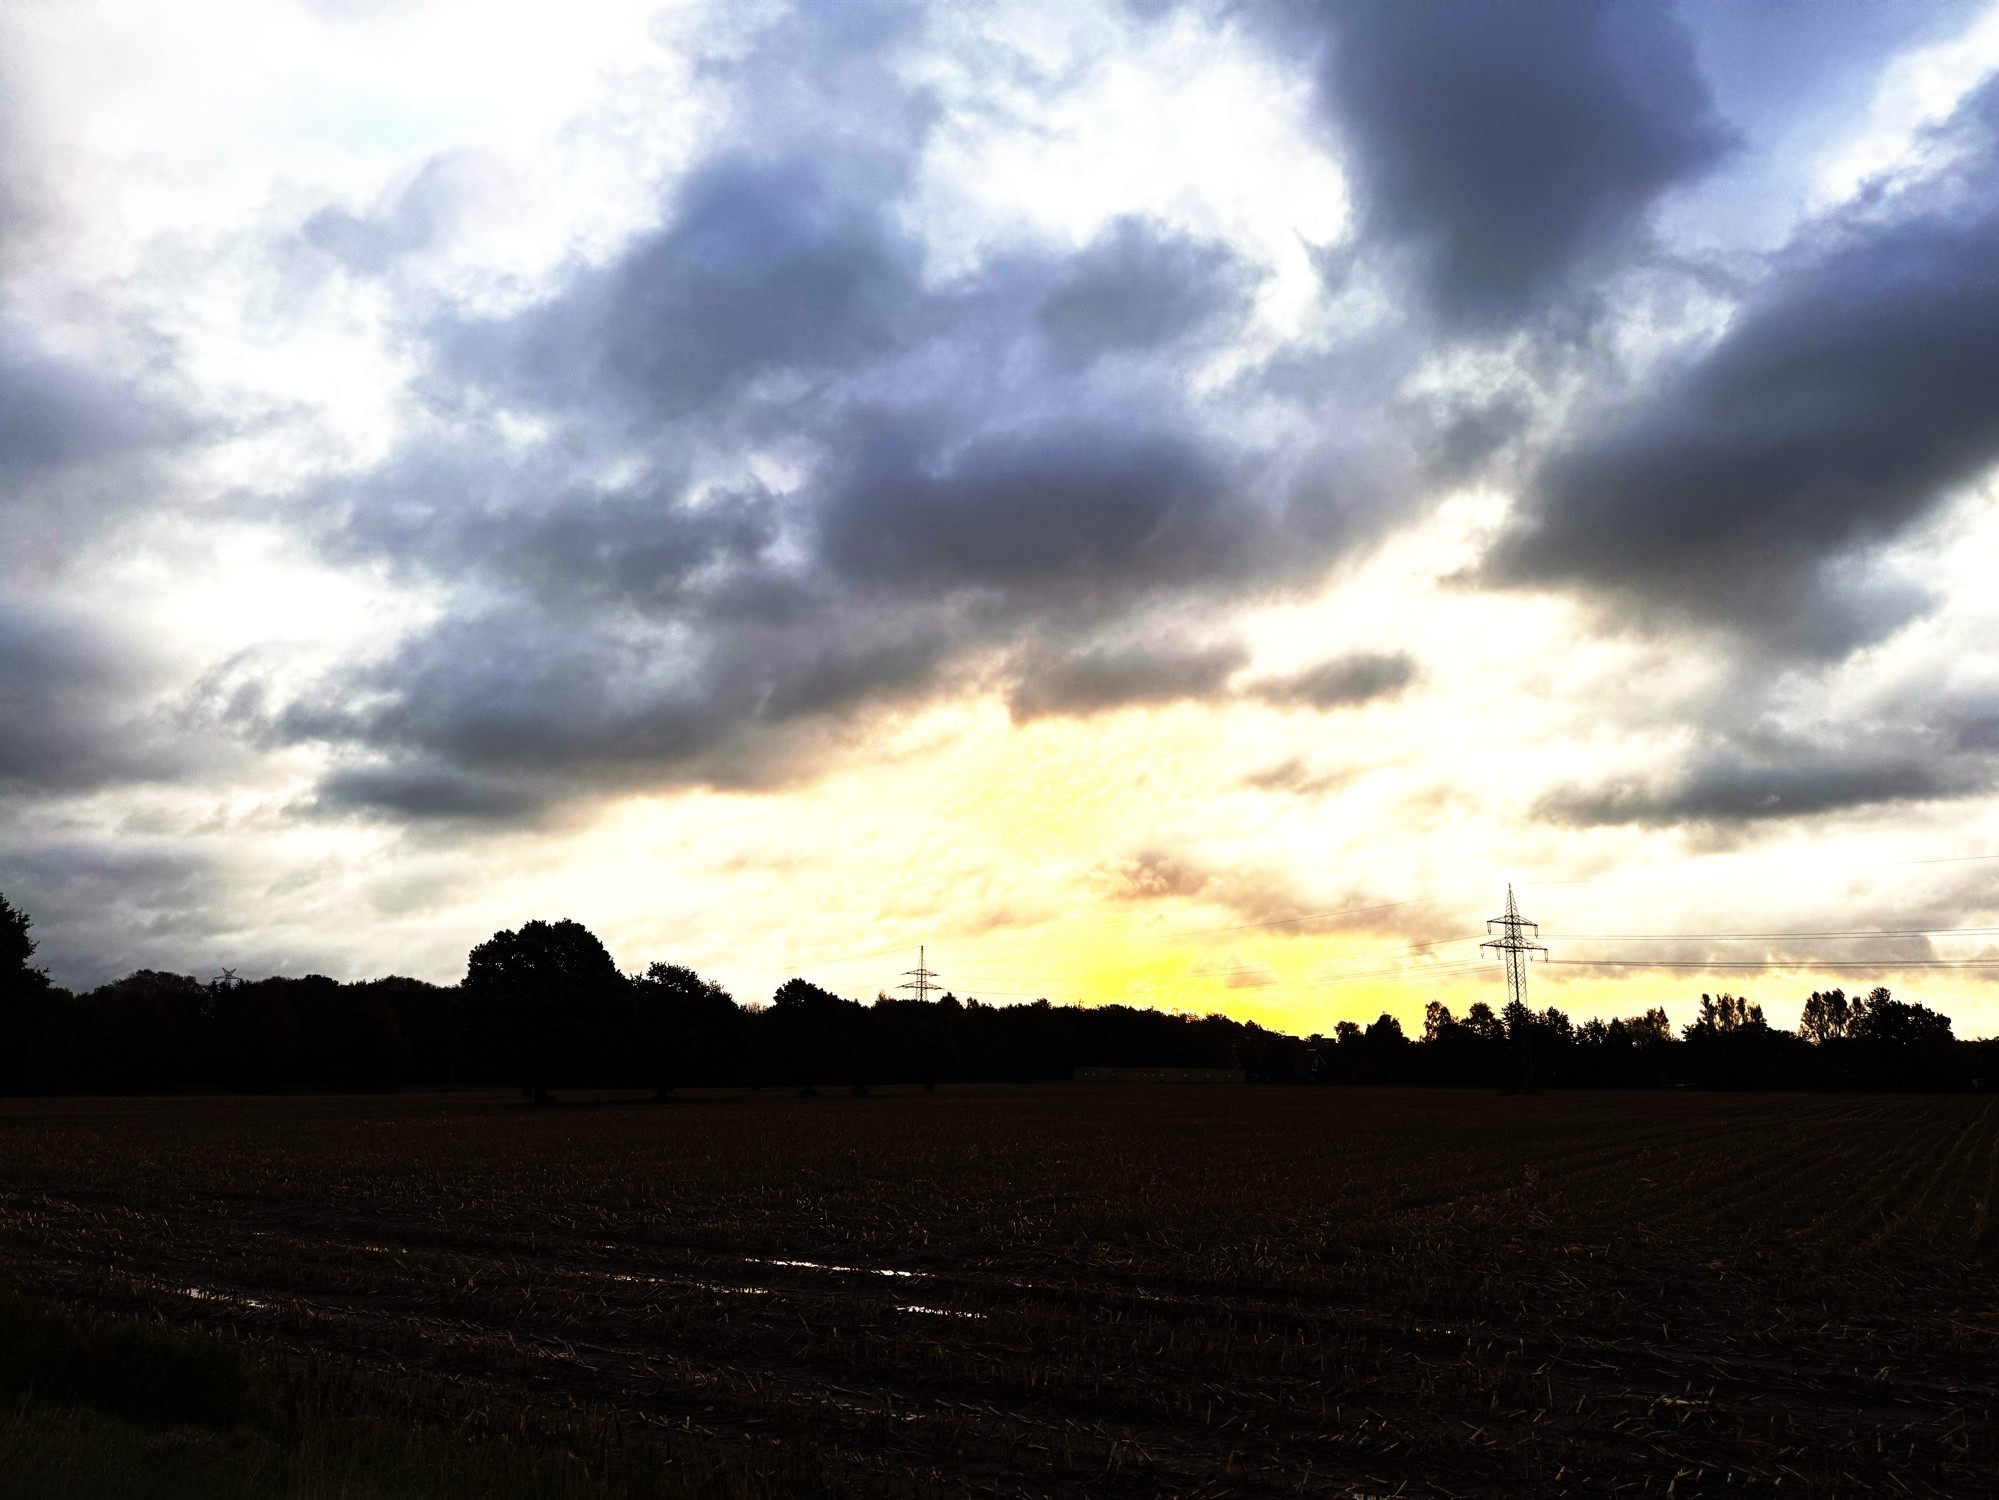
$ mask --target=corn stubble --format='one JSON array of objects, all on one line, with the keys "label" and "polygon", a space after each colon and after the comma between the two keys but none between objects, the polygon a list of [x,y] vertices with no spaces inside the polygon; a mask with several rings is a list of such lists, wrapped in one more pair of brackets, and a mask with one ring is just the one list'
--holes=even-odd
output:
[{"label": "corn stubble", "polygon": [[266,1363],[436,1424],[667,1450],[691,1438],[735,1456],[811,1451],[818,1483],[856,1494],[956,1495],[1986,1493],[1999,1464],[1993,1214],[1999,1109],[1980,1097],[1644,1095],[1056,1085],[804,1098],[737,1091],[529,1110],[500,1095],[20,1102],[0,1106],[0,1252],[15,1287],[71,1305],[229,1331]]}]

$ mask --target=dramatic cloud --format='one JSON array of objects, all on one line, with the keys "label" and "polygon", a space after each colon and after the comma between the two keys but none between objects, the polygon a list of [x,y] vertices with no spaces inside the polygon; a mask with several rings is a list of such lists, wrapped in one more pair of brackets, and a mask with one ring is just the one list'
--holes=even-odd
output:
[{"label": "dramatic cloud", "polygon": [[564,620],[518,604],[492,616],[458,618],[416,637],[387,661],[323,685],[318,695],[286,708],[274,728],[282,739],[364,745],[389,759],[335,769],[325,792],[332,803],[376,805],[428,815],[514,814],[548,800],[609,790],[677,766],[690,776],[717,784],[754,783],[768,774],[761,760],[782,750],[743,742],[804,716],[825,713],[879,694],[892,695],[929,680],[945,642],[901,633],[893,622],[818,635],[803,630],[746,628],[688,642],[684,652],[643,626],[623,642],[601,623]]},{"label": "dramatic cloud", "polygon": [[1215,459],[1187,439],[1149,428],[1143,413],[1113,412],[1096,422],[1055,421],[977,437],[937,465],[917,423],[865,435],[869,440],[829,503],[822,522],[827,558],[843,574],[862,580],[899,580],[925,593],[948,585],[1046,587],[1195,580],[1226,566],[1250,522],[1229,500],[1225,476]]},{"label": "dramatic cloud", "polygon": [[121,648],[131,644],[104,639],[79,622],[61,620],[53,611],[31,610],[12,603],[0,606],[0,783],[48,788],[87,784],[142,762],[126,703],[139,682]]},{"label": "dramatic cloud", "polygon": [[1686,617],[1744,625],[1789,646],[1838,652],[1866,636],[1879,621],[1820,596],[1823,563],[1888,540],[1999,456],[1999,189],[1999,85],[1972,96],[1934,144],[1949,165],[1909,186],[1889,186],[1803,233],[1713,344],[1671,371],[1600,434],[1550,458],[1540,473],[1534,505],[1493,561],[1498,576],[1521,580],[1564,581],[1635,594]]},{"label": "dramatic cloud", "polygon": [[774,160],[726,154],[697,168],[678,191],[665,232],[644,238],[603,271],[585,273],[549,303],[507,323],[469,327],[449,340],[456,374],[493,385],[501,399],[569,410],[612,402],[617,413],[640,425],[672,421],[785,376],[808,378],[893,347],[918,296],[923,246],[898,223],[894,210],[907,170],[900,161],[812,151],[799,147]]},{"label": "dramatic cloud", "polygon": [[1184,648],[1151,646],[1092,650],[1054,659],[1045,653],[1030,653],[1016,666],[1022,678],[1009,703],[1017,722],[1052,714],[1082,714],[1137,703],[1156,703],[1212,697],[1249,658],[1239,647]]},{"label": "dramatic cloud", "polygon": [[1576,269],[1629,250],[1657,196],[1714,165],[1730,139],[1713,106],[1688,38],[1667,7],[1600,0],[1581,4],[1463,5],[1441,0],[1327,6],[1319,13],[1330,34],[1320,80],[1322,106],[1346,145],[1369,231],[1408,250],[1436,309],[1447,322],[1478,330],[1500,330],[1561,293]]},{"label": "dramatic cloud", "polygon": [[1407,655],[1361,653],[1333,659],[1288,676],[1266,679],[1249,685],[1246,692],[1273,704],[1306,706],[1323,710],[1349,706],[1400,693],[1414,678],[1417,664]]},{"label": "dramatic cloud", "polygon": [[1156,349],[1201,328],[1226,313],[1240,313],[1253,289],[1253,276],[1227,244],[1158,237],[1142,220],[1130,217],[1119,219],[1099,241],[1077,257],[1039,307],[1036,317],[1063,359],[1080,364],[1102,354]]},{"label": "dramatic cloud", "polygon": [[[449,613],[384,659],[339,673],[276,718],[277,739],[347,748],[321,790],[324,807],[370,806],[410,816],[517,817],[579,790],[564,766],[611,787],[653,776],[728,783],[768,775],[787,753],[780,739],[745,759],[745,737],[933,689],[955,663],[1022,643],[1013,707],[1022,717],[1203,693],[1242,661],[1234,654],[1146,665],[1089,656],[1085,637],[1160,592],[1254,576],[1269,525],[1242,457],[1209,431],[1166,347],[1242,320],[1255,276],[1229,248],[1123,215],[1075,251],[1005,245],[965,275],[927,284],[922,243],[903,226],[908,170],[900,158],[799,145],[758,156],[730,144],[674,187],[662,226],[523,311],[495,320],[448,316],[423,328],[438,354],[425,386],[438,422],[379,467],[324,491],[322,539],[331,556],[381,559],[452,589]],[[743,470],[741,454],[766,449],[791,478],[781,489]],[[547,439],[507,442],[496,421],[547,424]],[[1095,368],[1118,353],[1156,357],[1133,371]],[[373,246],[373,233],[340,221],[345,240]]]},{"label": "dramatic cloud", "polygon": [[131,447],[144,440],[152,424],[139,400],[120,383],[83,364],[52,355],[25,332],[0,326],[0,483],[16,486],[29,478]]},{"label": "dramatic cloud", "polygon": [[1622,784],[1586,792],[1569,792],[1552,795],[1542,804],[1547,814],[1580,824],[1730,822],[1793,818],[1885,802],[1929,799],[1967,788],[1951,788],[1936,766],[1913,760],[1853,764],[1803,756],[1796,762],[1757,765],[1732,760],[1699,765],[1668,787]]}]

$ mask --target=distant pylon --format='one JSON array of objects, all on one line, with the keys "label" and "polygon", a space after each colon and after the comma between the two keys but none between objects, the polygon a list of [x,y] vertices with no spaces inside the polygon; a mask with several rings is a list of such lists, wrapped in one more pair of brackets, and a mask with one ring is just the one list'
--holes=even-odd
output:
[{"label": "distant pylon", "polygon": [[1547,955],[1546,947],[1529,939],[1538,937],[1538,924],[1525,919],[1519,914],[1513,890],[1509,882],[1505,914],[1487,921],[1488,931],[1499,928],[1499,935],[1481,943],[1481,950],[1491,949],[1499,953],[1504,964],[1510,1005],[1517,1001],[1524,1009],[1527,1001],[1527,965],[1534,954]]},{"label": "distant pylon", "polygon": [[912,976],[910,981],[897,987],[902,990],[914,991],[916,999],[920,1002],[927,1002],[929,994],[939,987],[933,982],[938,977],[934,972],[927,969],[925,961],[926,950],[925,946],[919,946],[919,965],[911,971],[904,971],[905,975]]}]

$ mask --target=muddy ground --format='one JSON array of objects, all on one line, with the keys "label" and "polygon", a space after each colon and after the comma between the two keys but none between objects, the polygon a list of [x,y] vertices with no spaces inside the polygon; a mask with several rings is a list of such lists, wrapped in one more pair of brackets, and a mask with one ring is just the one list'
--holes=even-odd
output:
[{"label": "muddy ground", "polygon": [[727,1091],[655,1101],[594,1097],[536,1111],[503,1094],[0,1102],[0,1262],[23,1291],[234,1331],[264,1357],[390,1386],[457,1419],[710,1433],[721,1443],[810,1442],[862,1493],[1049,1495],[1395,1494],[1992,1494],[1999,1471],[1999,1307],[1993,1214],[1999,1107],[1982,1097],[1542,1094],[1327,1088],[1053,1085],[817,1096]]}]

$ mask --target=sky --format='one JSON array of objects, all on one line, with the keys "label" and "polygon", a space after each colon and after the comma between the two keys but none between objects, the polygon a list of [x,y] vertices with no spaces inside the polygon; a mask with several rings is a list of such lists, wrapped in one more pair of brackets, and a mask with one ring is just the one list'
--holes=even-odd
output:
[{"label": "sky", "polygon": [[1953,1015],[1962,1036],[1999,1023],[1999,7],[1946,1],[1242,5],[1168,0],[507,5],[488,0],[10,0],[0,28],[0,888],[31,915],[51,977],[81,989],[135,969],[458,979],[471,945],[534,917],[585,922],[626,968],[684,962],[755,1002],[794,973],[860,998],[897,987],[919,951],[957,994],[1224,1012],[1299,1033],[1504,995],[1476,944],[1512,887],[1549,948],[1530,995],[1578,1016],[1692,1012],[1702,991],[1745,993],[1787,1026],[1811,989],[1888,987]]}]

